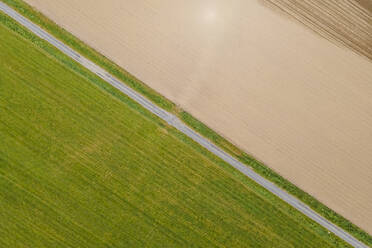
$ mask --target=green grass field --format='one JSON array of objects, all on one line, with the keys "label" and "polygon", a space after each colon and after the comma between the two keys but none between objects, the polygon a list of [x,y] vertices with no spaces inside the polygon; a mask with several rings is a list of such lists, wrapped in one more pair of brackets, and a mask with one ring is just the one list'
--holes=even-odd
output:
[{"label": "green grass field", "polygon": [[0,13],[0,225],[0,247],[348,247],[346,244],[196,144],[143,109],[94,75],[89,73],[45,42],[37,38]]},{"label": "green grass field", "polygon": [[[184,122],[236,158],[252,168],[261,175],[292,194],[330,221],[344,229],[367,245],[372,246],[372,236],[326,206],[310,195],[303,191],[255,158],[241,150],[237,147],[186,112],[179,108],[173,103],[159,94],[142,82],[118,66],[98,52],[88,46],[39,12],[35,10],[22,0],[1,0],[31,20],[39,25],[59,39],[102,67],[134,89],[144,95],[157,105],[179,116]],[[101,84],[100,88],[104,88],[117,97],[123,97],[115,91]],[[51,50],[42,42],[35,43],[45,49]],[[72,66],[70,62],[64,61],[70,66]],[[85,73],[85,76],[93,79]],[[139,107],[137,111],[142,111]]]}]

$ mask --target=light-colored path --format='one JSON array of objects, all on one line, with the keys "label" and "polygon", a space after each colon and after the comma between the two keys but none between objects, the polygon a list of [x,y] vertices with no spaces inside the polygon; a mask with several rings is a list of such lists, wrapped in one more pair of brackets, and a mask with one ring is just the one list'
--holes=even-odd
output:
[{"label": "light-colored path", "polygon": [[90,61],[80,55],[34,24],[29,21],[21,15],[16,12],[0,1],[0,9],[21,24],[26,27],[39,37],[47,41],[56,47],[64,53],[85,67],[122,92],[127,95],[140,104],[145,108],[161,118],[216,155],[271,192],[297,209],[344,240],[355,247],[367,247],[343,230],[329,222],[298,200],[262,177],[249,168],[232,157],[201,136],[197,133],[185,125],[175,116],[161,109],[127,86],[112,76],[104,70]]},{"label": "light-colored path", "polygon": [[[38,10],[80,39],[138,78],[150,87],[169,99],[217,132],[323,203],[368,232],[372,232],[372,62],[343,47],[339,47],[297,22],[263,4],[264,0],[107,0],[103,1],[83,0],[52,1],[48,0],[25,0]],[[331,1],[306,0],[306,3],[315,2],[327,3]]]}]

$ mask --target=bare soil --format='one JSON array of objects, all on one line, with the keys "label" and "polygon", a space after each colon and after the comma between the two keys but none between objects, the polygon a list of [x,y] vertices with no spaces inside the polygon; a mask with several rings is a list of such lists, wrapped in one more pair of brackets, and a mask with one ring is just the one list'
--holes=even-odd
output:
[{"label": "bare soil", "polygon": [[233,0],[229,1],[133,0],[108,0],[104,1],[74,0],[57,1],[43,0],[26,0],[31,4],[62,26],[118,64],[209,126],[327,205],[368,232],[372,232],[372,62],[365,56],[361,56],[353,50],[325,38],[279,11],[275,11],[262,1]]},{"label": "bare soil", "polygon": [[265,2],[288,14],[329,40],[334,41],[348,47],[358,53],[372,60],[372,0],[329,0],[325,1],[321,0],[262,0]]}]

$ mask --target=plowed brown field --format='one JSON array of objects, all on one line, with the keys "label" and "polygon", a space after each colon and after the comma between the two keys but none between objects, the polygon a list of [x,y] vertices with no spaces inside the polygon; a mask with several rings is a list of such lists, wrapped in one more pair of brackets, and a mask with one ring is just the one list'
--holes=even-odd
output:
[{"label": "plowed brown field", "polygon": [[329,40],[342,44],[352,49],[356,52],[372,60],[372,1],[368,0],[329,0],[325,1],[321,0],[261,0],[288,14]]},{"label": "plowed brown field", "polygon": [[[368,43],[361,48],[349,45],[354,51],[341,45],[342,37],[337,32],[331,35],[337,43],[331,42],[310,29],[261,1],[233,0],[229,1],[131,0],[124,1],[118,0],[95,1],[79,0],[52,1],[47,0],[26,0],[31,4],[72,33],[105,55],[218,132],[321,201],[368,232],[372,232],[372,64],[368,57]],[[371,33],[367,22],[367,41]]]}]

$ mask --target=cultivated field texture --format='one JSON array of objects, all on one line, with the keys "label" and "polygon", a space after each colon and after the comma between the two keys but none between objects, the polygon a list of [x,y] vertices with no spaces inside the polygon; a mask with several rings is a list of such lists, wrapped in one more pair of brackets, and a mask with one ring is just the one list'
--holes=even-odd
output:
[{"label": "cultivated field texture", "polygon": [[264,1],[169,1],[123,1],[115,0],[90,2],[77,0],[56,1],[38,0],[26,0],[31,4],[62,26],[136,76],[144,82],[246,151],[250,153],[289,180],[368,232],[372,233],[372,166],[372,109],[372,64],[365,56],[361,56],[338,43],[331,42],[280,12],[274,10]]},{"label": "cultivated field texture", "polygon": [[0,247],[224,247],[347,247],[344,243],[258,186],[146,111],[108,85],[14,23],[4,15],[0,14],[0,217]]},{"label": "cultivated field texture", "polygon": [[272,4],[290,15],[313,30],[326,38],[346,46],[366,57],[372,60],[372,1],[368,0],[330,0],[326,1],[318,0],[263,0]]}]

